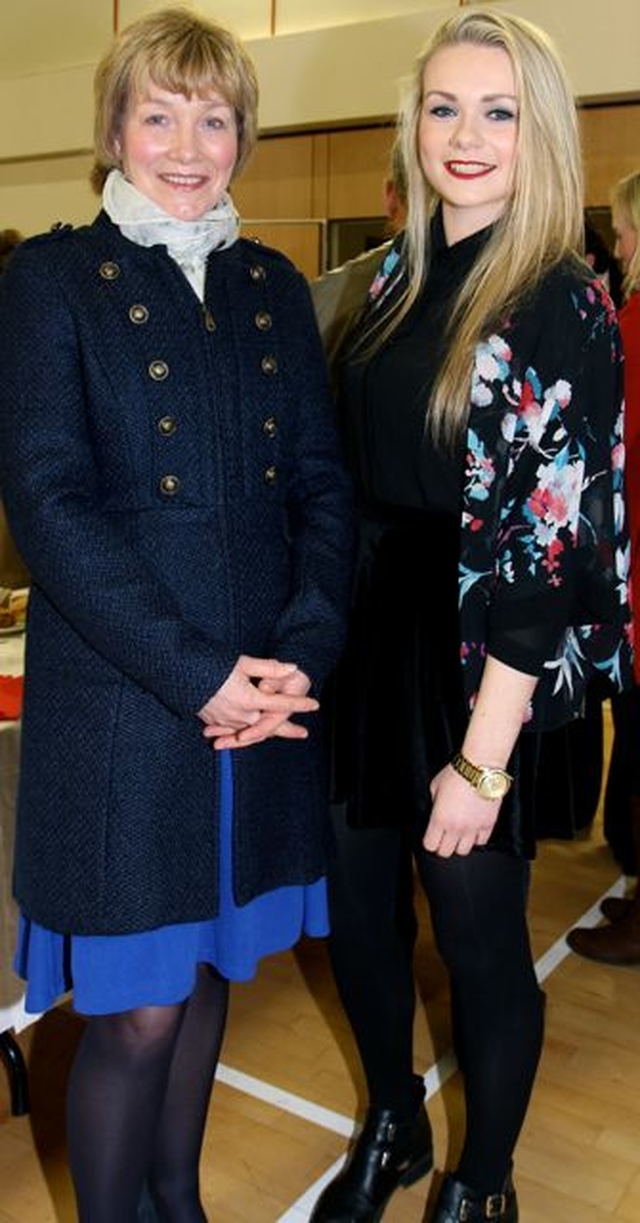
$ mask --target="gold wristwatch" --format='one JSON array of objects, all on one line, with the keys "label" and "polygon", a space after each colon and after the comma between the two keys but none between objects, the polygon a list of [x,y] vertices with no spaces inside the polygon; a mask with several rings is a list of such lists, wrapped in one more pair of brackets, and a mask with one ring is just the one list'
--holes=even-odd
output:
[{"label": "gold wristwatch", "polygon": [[454,755],[451,762],[452,766],[464,779],[470,783],[481,797],[488,800],[495,800],[503,798],[509,790],[513,780],[512,776],[502,769],[490,766],[476,766],[459,752]]}]

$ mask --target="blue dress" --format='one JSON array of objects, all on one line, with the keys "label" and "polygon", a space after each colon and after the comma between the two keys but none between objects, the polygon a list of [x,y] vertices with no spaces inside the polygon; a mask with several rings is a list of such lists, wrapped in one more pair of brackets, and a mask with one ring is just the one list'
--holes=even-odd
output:
[{"label": "blue dress", "polygon": [[170,925],[146,932],[111,936],[83,936],[56,934],[21,915],[14,969],[27,983],[25,1009],[33,1014],[48,1010],[62,994],[72,989],[74,1009],[86,1015],[113,1013],[149,1005],[168,1005],[187,999],[194,987],[198,963],[209,963],[228,980],[247,980],[255,974],[260,957],[291,947],[304,934],[316,937],[326,936],[329,929],[325,878],[307,886],[286,886],[265,894],[239,908],[233,900],[231,838],[233,815],[233,778],[231,752],[220,753],[221,771],[220,802],[221,838],[220,869],[220,912],[217,918],[202,922]]}]

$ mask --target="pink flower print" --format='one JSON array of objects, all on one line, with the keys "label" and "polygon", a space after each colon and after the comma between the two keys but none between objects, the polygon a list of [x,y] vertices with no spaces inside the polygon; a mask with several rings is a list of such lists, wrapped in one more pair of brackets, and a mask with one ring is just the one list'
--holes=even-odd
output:
[{"label": "pink flower print", "polygon": [[625,448],[624,443],[618,442],[613,446],[611,454],[612,469],[615,471],[623,471],[625,464]]},{"label": "pink flower print", "polygon": [[534,527],[530,543],[542,558],[542,564],[550,575],[559,567],[559,558],[565,547],[565,542],[559,532],[568,529],[574,543],[577,537],[580,500],[584,476],[584,465],[582,461],[553,463],[538,467],[539,484],[528,499],[525,510],[526,516]]}]

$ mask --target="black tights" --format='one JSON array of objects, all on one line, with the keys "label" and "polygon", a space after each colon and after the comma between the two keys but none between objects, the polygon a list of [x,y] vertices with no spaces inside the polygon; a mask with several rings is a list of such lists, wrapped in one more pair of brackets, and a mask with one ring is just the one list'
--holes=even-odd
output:
[{"label": "black tights", "polygon": [[199,1198],[198,1165],[208,1106],[226,1018],[229,983],[206,966],[201,966],[195,991],[185,1003],[168,1006],[155,1006],[90,1018],[73,1065],[68,1092],[68,1137],[70,1162],[81,1223],[134,1223],[145,1177],[162,1223],[207,1223]]},{"label": "black tights", "polygon": [[[414,846],[415,860],[429,901],[437,945],[450,973],[456,1050],[464,1078],[466,1109],[466,1135],[458,1170],[459,1178],[479,1192],[494,1192],[504,1181],[528,1104],[542,1044],[543,999],[535,977],[525,916],[528,864],[520,859],[498,851],[476,851],[466,857],[440,858]],[[415,993],[411,961],[414,939],[411,890],[411,845],[407,835],[395,829],[349,830],[340,811],[336,815],[336,857],[330,874],[332,935],[330,947],[338,987],[359,1048],[372,1103],[406,1112],[416,1105],[411,1091],[413,1024]]]}]

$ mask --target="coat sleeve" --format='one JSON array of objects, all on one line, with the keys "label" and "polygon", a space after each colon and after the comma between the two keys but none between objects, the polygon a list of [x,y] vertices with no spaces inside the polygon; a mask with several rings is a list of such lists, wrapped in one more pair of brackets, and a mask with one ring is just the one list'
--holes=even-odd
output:
[{"label": "coat sleeve", "polygon": [[295,343],[291,342],[291,393],[296,402],[296,425],[287,496],[292,564],[291,595],[276,623],[270,642],[274,656],[297,663],[318,687],[335,665],[343,646],[351,582],[354,527],[351,484],[342,457],[333,403],[329,390],[326,364],[308,290],[301,277],[296,276],[292,289],[296,323]]},{"label": "coat sleeve", "polygon": [[519,376],[506,393],[511,402],[502,429],[508,443],[508,462],[498,525],[493,592],[490,604],[487,648],[492,655],[525,672],[540,675],[566,641],[567,631],[593,635],[604,624],[620,637],[627,607],[621,437],[622,385],[619,335],[612,304],[597,283],[583,284],[576,278],[551,286],[540,302],[534,338],[523,327],[523,350],[517,353],[518,333],[514,332],[511,358]]},{"label": "coat sleeve", "polygon": [[109,663],[142,686],[180,715],[194,714],[222,683],[234,665],[235,655],[222,643],[184,622],[169,590],[149,570],[131,537],[127,515],[105,511],[103,482],[91,428],[81,350],[72,312],[48,244],[68,240],[63,235],[24,244],[0,284],[0,482],[10,524],[35,585],[61,618]]}]

